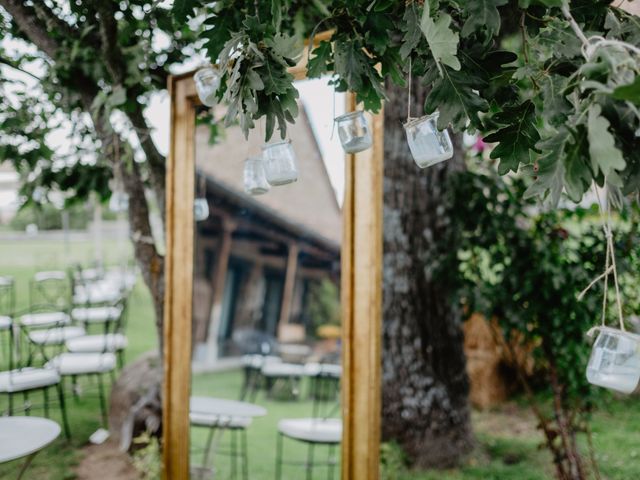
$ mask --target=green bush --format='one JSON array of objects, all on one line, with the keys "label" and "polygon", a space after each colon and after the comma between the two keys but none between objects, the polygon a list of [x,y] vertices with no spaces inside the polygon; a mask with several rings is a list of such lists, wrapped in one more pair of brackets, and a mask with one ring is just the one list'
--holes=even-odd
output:
[{"label": "green bush", "polygon": [[[39,230],[58,230],[63,229],[63,211],[56,208],[50,204],[37,205],[29,204],[19,210],[14,218],[10,221],[9,225],[11,229],[19,231],[24,231],[28,225],[35,224]],[[66,210],[69,214],[69,229],[80,230],[86,229],[92,217],[92,212],[84,205],[77,204],[67,208]]]}]

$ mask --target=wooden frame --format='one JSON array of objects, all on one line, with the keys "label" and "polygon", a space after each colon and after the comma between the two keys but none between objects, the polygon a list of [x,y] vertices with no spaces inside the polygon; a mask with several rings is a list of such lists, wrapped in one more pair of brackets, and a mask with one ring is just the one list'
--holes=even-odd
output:
[{"label": "wooden frame", "polygon": [[[342,333],[343,367],[342,402],[343,413],[342,480],[377,480],[379,476],[380,411],[380,351],[382,288],[382,216],[383,114],[379,113],[370,118],[374,141],[373,147],[357,155],[348,155],[346,160],[345,197],[343,208],[344,232],[342,250]],[[189,400],[191,385],[191,348],[194,229],[193,217],[196,107],[199,103],[191,73],[170,77],[168,86],[171,99],[171,144],[167,163],[166,194],[166,234],[167,248],[165,260],[165,285],[163,417],[163,479],[168,480],[185,480],[189,478]],[[306,53],[300,64],[289,69],[297,81],[306,77]],[[347,106],[349,110],[355,109],[355,97],[349,94]],[[317,42],[331,37],[329,31],[316,36]]]}]

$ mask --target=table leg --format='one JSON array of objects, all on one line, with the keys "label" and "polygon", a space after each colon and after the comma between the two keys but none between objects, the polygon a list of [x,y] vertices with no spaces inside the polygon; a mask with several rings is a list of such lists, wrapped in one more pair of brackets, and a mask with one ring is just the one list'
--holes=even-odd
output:
[{"label": "table leg", "polygon": [[25,461],[18,475],[17,480],[21,479],[28,468],[37,454],[39,452],[35,452],[31,454],[30,454]]}]

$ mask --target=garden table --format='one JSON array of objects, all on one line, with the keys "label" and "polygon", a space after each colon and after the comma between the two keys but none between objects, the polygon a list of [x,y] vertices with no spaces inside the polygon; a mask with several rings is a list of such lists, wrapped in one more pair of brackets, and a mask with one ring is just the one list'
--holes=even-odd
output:
[{"label": "garden table", "polygon": [[21,478],[37,453],[55,440],[59,435],[61,430],[59,425],[55,422],[46,418],[36,417],[12,416],[14,417],[0,417],[0,463],[4,463],[24,457],[28,457],[21,469],[17,478]]},{"label": "garden table", "polygon": [[[208,467],[209,463],[213,464],[216,449],[224,429],[245,429],[250,423],[252,418],[264,416],[268,413],[264,407],[246,402],[212,397],[198,396],[191,396],[190,401],[190,420],[193,425],[209,428],[210,431],[205,448],[205,453],[201,475],[207,470],[215,471],[213,467]],[[219,434],[214,440],[215,432]]]}]

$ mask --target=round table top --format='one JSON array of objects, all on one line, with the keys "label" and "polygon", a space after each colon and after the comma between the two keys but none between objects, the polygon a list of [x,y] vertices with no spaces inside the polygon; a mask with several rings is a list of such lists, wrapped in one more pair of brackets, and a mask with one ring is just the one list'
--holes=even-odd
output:
[{"label": "round table top", "polygon": [[265,408],[258,405],[240,401],[212,397],[196,396],[192,396],[190,400],[190,412],[197,413],[221,416],[236,417],[259,417],[264,416],[268,413]]},{"label": "round table top", "polygon": [[59,425],[53,421],[45,418],[37,417],[13,416],[11,417],[0,417],[0,463],[11,461],[34,453],[44,448],[56,439],[59,435],[61,430]]}]

